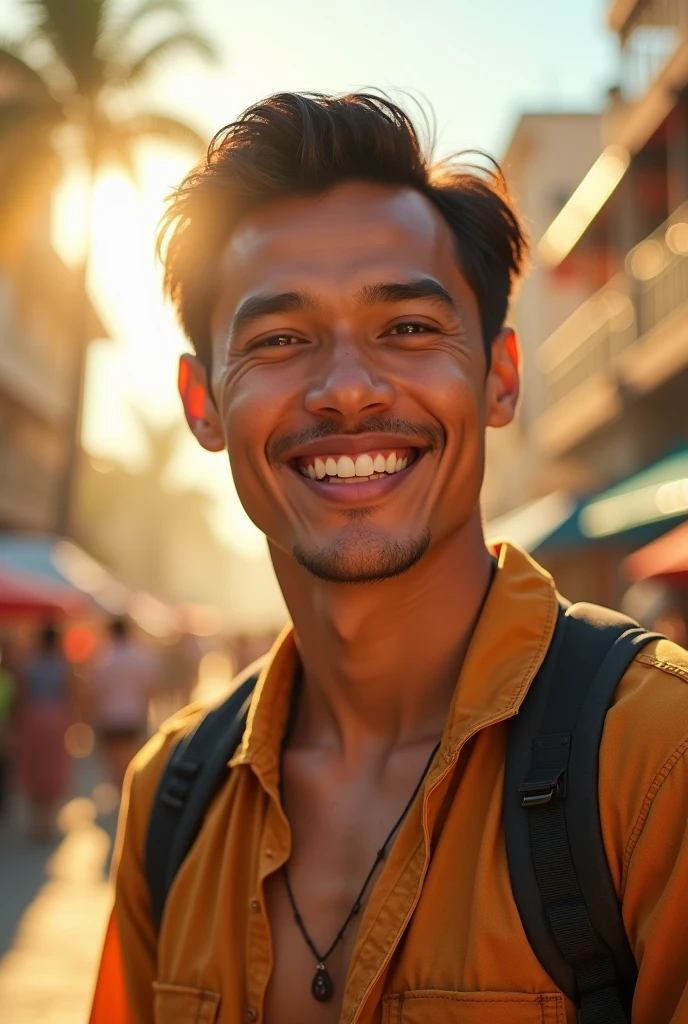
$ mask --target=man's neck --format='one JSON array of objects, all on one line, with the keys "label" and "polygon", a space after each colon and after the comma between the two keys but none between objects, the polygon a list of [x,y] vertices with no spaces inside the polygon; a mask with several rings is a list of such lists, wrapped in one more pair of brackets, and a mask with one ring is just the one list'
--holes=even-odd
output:
[{"label": "man's neck", "polygon": [[293,740],[300,745],[336,748],[346,760],[383,756],[406,746],[440,738],[463,660],[490,584],[493,560],[484,543],[478,516],[461,533],[432,549],[408,572],[393,579],[366,585],[332,584],[317,580],[280,551],[272,551],[273,561],[294,625],[303,668],[303,682],[293,724]]}]

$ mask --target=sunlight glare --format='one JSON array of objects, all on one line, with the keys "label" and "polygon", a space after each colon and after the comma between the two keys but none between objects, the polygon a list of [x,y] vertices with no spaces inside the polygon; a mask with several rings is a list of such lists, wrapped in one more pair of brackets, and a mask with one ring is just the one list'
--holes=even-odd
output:
[{"label": "sunlight glare", "polygon": [[[112,168],[101,173],[94,187],[90,225],[92,245],[88,279],[89,287],[111,339],[92,342],[89,353],[83,423],[83,445],[92,456],[119,461],[136,471],[144,470],[148,453],[141,419],[161,427],[181,418],[181,411],[176,386],[178,355],[189,347],[170,306],[162,301],[161,270],[154,257],[155,237],[165,197],[189,169],[189,162],[161,147],[143,146],[138,164],[139,180],[136,185],[121,172]],[[214,456],[201,449],[189,434],[181,433],[169,480],[177,488],[199,487],[215,498],[213,525],[221,541],[248,557],[265,557],[264,538],[244,513],[232,483],[226,455]],[[84,245],[84,177],[75,169],[68,174],[57,192],[53,210],[53,242],[62,258],[73,266]]]}]

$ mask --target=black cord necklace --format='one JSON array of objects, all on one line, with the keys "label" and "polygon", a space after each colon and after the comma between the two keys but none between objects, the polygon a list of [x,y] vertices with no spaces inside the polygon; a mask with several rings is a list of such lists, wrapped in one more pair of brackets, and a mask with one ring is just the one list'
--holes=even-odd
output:
[{"label": "black cord necklace", "polygon": [[326,967],[326,961],[343,937],[346,930],[353,917],[360,912],[364,895],[377,868],[385,856],[389,843],[405,818],[417,795],[424,779],[440,746],[439,741],[434,748],[411,796],[403,811],[377,853],[373,864],[341,928],[325,953],[319,953],[309,935],[296,904],[289,877],[286,862],[282,869],[286,889],[296,923],[305,941],[317,962],[317,966],[311,989],[314,998],[320,1002],[327,1002],[333,997],[334,985]]}]

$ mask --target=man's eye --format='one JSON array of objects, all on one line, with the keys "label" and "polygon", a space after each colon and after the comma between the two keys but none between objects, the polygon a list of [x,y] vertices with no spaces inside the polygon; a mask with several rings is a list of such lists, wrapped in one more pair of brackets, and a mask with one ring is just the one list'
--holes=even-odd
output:
[{"label": "man's eye", "polygon": [[288,334],[277,334],[262,340],[257,347],[289,347],[294,344],[298,344],[300,340],[298,337]]},{"label": "man's eye", "polygon": [[428,333],[431,329],[426,324],[415,322],[404,322],[393,326],[390,332],[400,335],[413,335],[421,333]]}]

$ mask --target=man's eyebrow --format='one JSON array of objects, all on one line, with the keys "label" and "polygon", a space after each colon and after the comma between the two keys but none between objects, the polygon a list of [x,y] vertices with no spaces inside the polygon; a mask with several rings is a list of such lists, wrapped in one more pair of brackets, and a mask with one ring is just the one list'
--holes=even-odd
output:
[{"label": "man's eyebrow", "polygon": [[358,296],[360,302],[365,305],[373,305],[381,303],[396,303],[421,299],[429,299],[437,301],[451,309],[456,314],[460,314],[460,307],[450,293],[438,282],[432,278],[423,277],[407,282],[394,282],[365,285],[360,289]]},{"label": "man's eyebrow", "polygon": [[312,295],[304,291],[291,291],[275,294],[261,294],[249,296],[240,303],[232,318],[228,333],[230,337],[260,318],[274,314],[296,312],[316,309],[317,303]]}]

